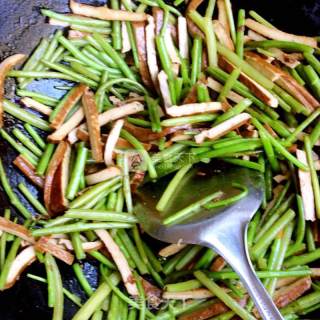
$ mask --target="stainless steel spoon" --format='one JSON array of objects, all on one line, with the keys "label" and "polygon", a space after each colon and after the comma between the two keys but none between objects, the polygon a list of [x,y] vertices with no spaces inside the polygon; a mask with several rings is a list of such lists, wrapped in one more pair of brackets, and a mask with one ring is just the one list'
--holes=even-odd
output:
[{"label": "stainless steel spoon", "polygon": [[[264,320],[279,320],[283,318],[255,273],[249,258],[247,246],[245,241],[248,223],[257,211],[262,201],[263,193],[263,180],[259,172],[243,168],[230,168],[222,172],[206,166],[190,171],[182,180],[167,207],[161,213],[156,210],[156,205],[169,181],[166,177],[154,183],[150,182],[141,187],[137,192],[134,210],[141,224],[146,232],[153,237],[159,240],[170,243],[181,243],[202,245],[211,248],[225,259],[239,276]],[[165,217],[218,190],[222,190],[228,197],[238,192],[232,185],[232,181],[248,187],[248,195],[230,206],[209,210],[203,209],[192,217],[172,226],[163,226],[162,221]]]}]

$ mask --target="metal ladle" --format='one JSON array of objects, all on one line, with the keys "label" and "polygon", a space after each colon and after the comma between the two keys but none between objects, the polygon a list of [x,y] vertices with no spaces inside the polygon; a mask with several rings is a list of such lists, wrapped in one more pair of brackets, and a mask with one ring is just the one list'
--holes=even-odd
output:
[{"label": "metal ladle", "polygon": [[[199,245],[211,248],[217,253],[222,256],[238,275],[254,302],[263,320],[279,320],[283,318],[255,273],[249,258],[246,242],[246,235],[248,224],[260,206],[263,198],[263,178],[259,172],[243,168],[234,167],[221,171],[213,169],[208,165],[202,168],[191,170],[183,179],[163,212],[157,211],[156,206],[169,180],[165,177],[154,183],[150,182],[144,185],[137,191],[134,210],[144,230],[151,236],[159,240],[170,243],[181,243]],[[214,192],[219,190],[223,191],[227,198],[239,192],[232,185],[233,181],[248,187],[248,193],[244,198],[228,206],[209,210],[204,209],[178,224],[166,226],[161,223],[165,217],[178,211]]]}]

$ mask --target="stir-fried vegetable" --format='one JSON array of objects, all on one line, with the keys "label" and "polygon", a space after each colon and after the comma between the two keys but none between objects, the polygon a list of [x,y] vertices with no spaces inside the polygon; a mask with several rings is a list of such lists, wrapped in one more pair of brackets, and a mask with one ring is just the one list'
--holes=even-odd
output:
[{"label": "stir-fried vegetable", "polygon": [[[248,227],[247,244],[256,272],[286,319],[298,319],[320,307],[319,278],[320,272],[314,263],[320,259],[318,220],[320,216],[319,158],[320,136],[320,67],[318,37],[295,35],[279,30],[254,11],[247,13],[242,9],[234,16],[230,0],[190,0],[184,14],[176,9],[183,2],[178,0],[171,5],[161,0],[151,1],[112,0],[109,6],[92,6],[71,0],[70,4],[71,14],[61,14],[43,8],[42,14],[49,18],[49,23],[69,28],[66,36],[60,29],[50,38],[42,39],[20,70],[11,70],[27,58],[19,53],[0,63],[0,135],[17,153],[13,163],[37,190],[34,194],[24,180],[12,183],[0,158],[0,179],[2,188],[19,219],[7,209],[0,219],[0,289],[4,290],[14,285],[26,268],[34,262],[44,263],[47,279],[28,274],[29,278],[48,284],[48,306],[53,309],[53,319],[63,319],[64,296],[80,306],[73,319],[181,319],[255,319],[260,317],[237,276],[215,252],[209,249],[180,243],[167,245],[150,243],[134,214],[134,192],[142,183],[175,173],[155,208],[164,212],[183,179],[200,161],[217,168],[223,162],[260,171],[265,183],[263,204]],[[218,189],[188,206],[166,216],[164,224],[178,223],[201,208],[209,209],[229,205],[246,196],[247,187],[233,183],[238,193],[228,198]],[[30,82],[43,78],[65,79],[68,85],[58,88],[65,93],[60,99],[27,89]],[[84,301],[63,287],[63,276],[55,259],[72,266],[75,276],[89,300]],[[100,272],[99,285],[90,282],[81,264],[86,260],[95,260]],[[16,102],[5,99],[4,84],[6,77],[17,78]],[[5,120],[11,116],[25,125],[8,131]],[[197,9],[201,4],[204,14]]]}]

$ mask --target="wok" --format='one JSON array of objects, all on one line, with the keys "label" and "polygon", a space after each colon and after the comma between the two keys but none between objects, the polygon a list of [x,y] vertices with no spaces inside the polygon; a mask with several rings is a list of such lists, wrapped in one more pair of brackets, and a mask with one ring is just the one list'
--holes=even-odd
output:
[{"label": "wok", "polygon": [[[60,12],[68,12],[68,0],[0,0],[0,60],[14,53],[24,53],[29,54],[39,41],[41,37],[51,34],[54,28],[46,23],[40,12],[40,8],[45,7]],[[320,35],[320,0],[237,0],[233,2],[235,9],[242,7],[248,10],[253,9],[282,30],[298,34],[315,35]],[[47,306],[47,296],[45,284],[39,283],[29,279],[24,275],[13,288],[0,293],[0,320],[35,319],[51,319],[51,311]],[[26,181],[19,171],[12,167],[12,161],[17,154],[1,139],[0,144],[0,156],[3,160],[12,185],[17,185],[19,181],[24,181],[35,194],[37,190]],[[65,287],[85,299],[85,295],[77,283],[70,267],[60,264]],[[92,286],[97,287],[97,273],[94,261],[89,260],[84,263],[84,270]],[[64,93],[53,88],[52,81],[48,81],[43,85],[36,84],[38,90],[59,97]],[[71,319],[78,307],[65,298],[65,319]],[[45,276],[44,266],[35,263],[27,272]],[[6,116],[6,126],[8,130],[17,126],[22,129],[21,123]],[[0,188],[0,213],[8,206],[8,200]],[[11,80],[7,82],[6,92],[8,97],[14,99],[13,92],[14,82]],[[101,5],[106,2],[102,0],[85,1],[93,5]],[[308,319],[320,319],[320,310],[318,312],[308,316]]]}]

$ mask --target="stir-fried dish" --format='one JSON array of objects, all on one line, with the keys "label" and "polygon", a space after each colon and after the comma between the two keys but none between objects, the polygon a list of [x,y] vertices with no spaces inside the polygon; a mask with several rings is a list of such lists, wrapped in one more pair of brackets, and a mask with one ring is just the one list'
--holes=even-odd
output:
[{"label": "stir-fried dish", "polygon": [[[42,39],[31,55],[16,54],[5,59],[0,65],[0,134],[5,143],[17,152],[13,164],[38,191],[35,195],[22,180],[10,184],[4,164],[0,161],[1,186],[11,204],[11,210],[3,208],[0,219],[0,291],[12,287],[22,274],[43,284],[48,290],[48,305],[53,311],[53,319],[59,320],[64,318],[64,298],[80,307],[72,319],[122,319],[180,319],[259,319],[259,314],[235,273],[213,250],[194,245],[156,243],[146,236],[135,215],[133,195],[141,184],[170,174],[172,179],[157,205],[159,211],[163,210],[182,179],[193,166],[203,162],[213,167],[222,162],[259,171],[264,178],[264,201],[248,227],[247,244],[256,272],[285,319],[300,319],[309,313],[320,308],[320,268],[316,268],[320,255],[318,222],[320,218],[319,157],[320,135],[320,70],[318,38],[291,34],[279,30],[254,11],[246,12],[242,9],[233,15],[230,0],[191,0],[184,6],[185,0],[175,0],[171,5],[161,0],[111,0],[108,6],[93,6],[70,0],[70,13],[64,14],[42,9],[42,13],[57,30],[51,37]],[[60,263],[69,265],[88,300],[83,300],[64,286],[59,268]],[[209,208],[228,205],[246,195],[244,186],[238,186],[239,195],[226,199],[218,192],[199,202],[196,206]],[[61,92],[59,99],[37,90],[30,89],[30,84],[39,83],[44,79],[60,79],[63,83],[54,87]],[[99,270],[98,286],[91,284],[83,269],[83,261],[94,261]],[[5,99],[5,82],[6,78],[16,78],[15,100]],[[28,266],[35,263],[42,264],[46,277],[28,273]],[[173,212],[163,223],[176,223],[181,214]],[[8,131],[6,119],[22,124]]]}]

